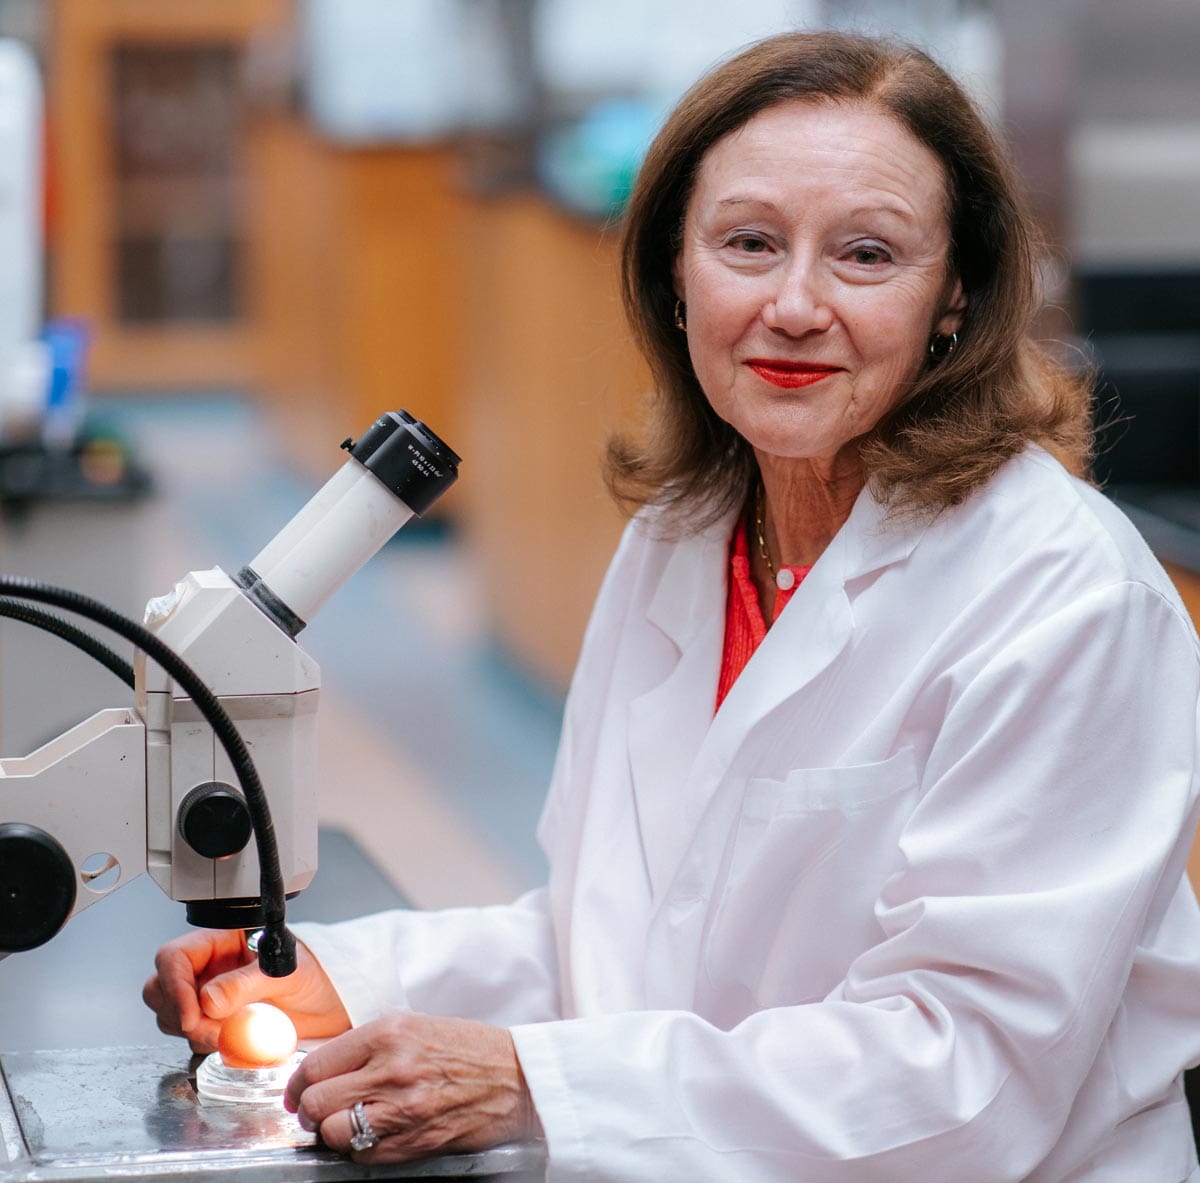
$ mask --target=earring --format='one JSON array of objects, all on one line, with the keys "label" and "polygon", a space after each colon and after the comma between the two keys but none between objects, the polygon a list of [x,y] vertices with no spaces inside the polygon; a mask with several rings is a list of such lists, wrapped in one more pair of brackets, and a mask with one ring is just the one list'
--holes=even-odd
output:
[{"label": "earring", "polygon": [[677,299],[674,308],[674,324],[677,329],[685,333],[687,332],[686,312],[686,304],[681,300]]},{"label": "earring", "polygon": [[927,352],[932,360],[940,360],[950,357],[956,350],[958,342],[958,336],[956,332],[949,335],[935,334],[931,336]]}]

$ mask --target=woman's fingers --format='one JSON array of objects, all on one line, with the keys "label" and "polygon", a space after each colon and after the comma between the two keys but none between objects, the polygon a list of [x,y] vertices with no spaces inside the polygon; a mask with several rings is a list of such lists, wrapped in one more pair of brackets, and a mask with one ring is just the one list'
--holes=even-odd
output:
[{"label": "woman's fingers", "polygon": [[467,1145],[464,1138],[450,1136],[445,1123],[418,1120],[384,1101],[360,1098],[365,1133],[368,1128],[377,1140],[374,1146],[354,1146],[354,1137],[359,1131],[352,1116],[355,1100],[336,1108],[309,1132],[319,1132],[323,1144],[364,1164],[405,1161],[428,1154],[456,1152],[460,1149],[477,1149],[493,1140],[486,1138],[478,1145]]},{"label": "woman's fingers", "polygon": [[195,930],[163,946],[155,957],[155,971],[143,988],[143,1001],[155,1013],[159,1028],[169,1034],[187,1037],[194,1051],[210,1051],[216,1049],[223,1020],[249,1002],[270,1001],[292,1017],[301,1038],[327,1038],[348,1030],[349,1018],[327,975],[306,947],[297,944],[298,970],[287,978],[274,979],[262,974],[240,931]]},{"label": "woman's fingers", "polygon": [[151,975],[144,984],[142,994],[144,1004],[155,1013],[159,1028],[166,1033],[180,1035],[183,1031],[174,1029],[169,1025],[174,1016],[168,1016],[168,1009],[164,993],[157,975]]},{"label": "woman's fingers", "polygon": [[197,993],[197,975],[207,964],[209,958],[177,941],[170,943],[159,950],[155,959],[155,975],[148,980],[143,991],[143,1000],[156,1014],[160,1027],[170,1033],[183,1035],[193,1029],[201,1016]]},{"label": "woman's fingers", "polygon": [[199,993],[201,1009],[209,1017],[220,1022],[249,1003],[269,1000],[278,990],[275,981],[262,973],[255,961],[213,977],[204,984]]},{"label": "woman's fingers", "polygon": [[254,961],[226,971],[210,979],[199,993],[204,1013],[214,1019],[223,1020],[246,1004],[261,1001],[269,1002],[286,1012],[293,1021],[301,1038],[330,1038],[348,1030],[351,1022],[343,1004],[327,975],[306,946],[297,941],[297,969],[285,978],[271,978],[262,973]]},{"label": "woman's fingers", "polygon": [[349,1031],[305,1055],[289,1081],[284,1096],[284,1106],[290,1111],[300,1113],[301,1096],[305,1096],[307,1104],[301,1119],[312,1123],[310,1128],[315,1130],[322,1120],[336,1110],[336,1100],[344,1091],[347,1096],[350,1086],[347,1076],[365,1067],[373,1053],[372,1039],[377,1024],[368,1024]]},{"label": "woman's fingers", "polygon": [[478,1149],[537,1133],[538,1125],[509,1032],[482,1023],[404,1013],[371,1023],[337,1038],[306,1056],[290,1079],[283,1101],[307,1129],[318,1132],[330,1147],[349,1153],[354,1129],[350,1113],[358,1102],[379,1143],[375,1148],[355,1153],[361,1162],[397,1161],[440,1151]]},{"label": "woman's fingers", "polygon": [[[352,1115],[352,1104],[336,1110],[319,1125],[319,1132],[325,1145],[342,1153],[354,1155],[362,1161],[369,1161],[369,1156],[377,1152],[378,1147],[386,1140],[395,1148],[401,1139],[381,1133],[385,1119],[380,1105],[363,1101],[362,1115],[367,1127],[379,1140],[374,1148],[354,1149],[353,1138],[358,1133]],[[394,1155],[389,1161],[397,1161]]]},{"label": "woman's fingers", "polygon": [[143,989],[143,1001],[155,1014],[158,1027],[166,1033],[187,1037],[194,1050],[210,1050],[216,1046],[220,1025],[204,1013],[200,1000],[200,990],[209,978],[237,967],[249,957],[240,931],[197,930],[173,940],[158,950],[155,959],[155,973],[147,981]]},{"label": "woman's fingers", "polygon": [[320,1125],[319,1131],[323,1143],[330,1148],[348,1155],[363,1164],[407,1161],[425,1154],[454,1151],[455,1147],[442,1141],[428,1129],[413,1123],[404,1123],[397,1133],[383,1132],[395,1123],[395,1118],[387,1113],[381,1104],[373,1102],[362,1102],[362,1117],[370,1131],[378,1140],[374,1146],[355,1147],[353,1140],[355,1135],[360,1132],[355,1126],[351,1106],[336,1111]]}]

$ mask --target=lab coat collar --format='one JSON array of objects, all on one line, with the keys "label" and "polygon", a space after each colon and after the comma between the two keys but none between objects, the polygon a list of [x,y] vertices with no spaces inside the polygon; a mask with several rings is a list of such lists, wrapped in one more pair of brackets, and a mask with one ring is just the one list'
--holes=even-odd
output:
[{"label": "lab coat collar", "polygon": [[684,539],[673,546],[647,612],[647,619],[664,633],[682,653],[701,630],[712,625],[714,613],[724,617],[729,541],[736,516],[736,512],[724,516],[698,534]]},{"label": "lab coat collar", "polygon": [[701,755],[714,759],[713,775],[721,775],[748,734],[766,716],[817,678],[838,656],[850,640],[854,624],[853,606],[863,578],[909,557],[923,531],[911,523],[888,522],[885,507],[865,488],[857,499],[848,518],[791,597],[788,604],[772,626],[767,642],[757,650],[727,696],[724,708],[714,718]]},{"label": "lab coat collar", "polygon": [[887,505],[879,500],[868,485],[859,495],[848,519],[833,541],[841,541],[841,579],[846,585],[853,580],[904,560],[912,553],[928,527],[928,521],[916,517],[899,514],[889,518]]},{"label": "lab coat collar", "polygon": [[[681,651],[719,614],[723,628],[730,539],[737,511],[726,515],[701,532],[678,543],[673,548],[647,612],[647,619],[664,633]],[[806,585],[817,571],[821,572],[820,584],[841,586],[908,557],[925,530],[921,524],[901,518],[888,522],[887,509],[867,487],[860,493],[848,518],[805,581]]]},{"label": "lab coat collar", "polygon": [[660,681],[630,704],[628,724],[630,771],[643,853],[652,897],[659,897],[692,832],[692,823],[680,815],[679,804],[690,792],[689,780],[693,764],[711,724],[715,702],[716,680],[723,645],[729,538],[734,515],[727,515],[704,531],[673,544],[645,615],[674,645],[678,652],[674,663],[662,665]]},{"label": "lab coat collar", "polygon": [[835,660],[850,640],[853,626],[853,581],[908,557],[924,530],[911,523],[886,521],[886,507],[864,489],[847,520],[793,596],[771,631],[771,653],[758,652],[733,687],[719,712],[714,716],[716,682],[723,651],[729,544],[735,514],[674,546],[645,615],[679,650],[678,660],[657,685],[631,703],[628,738],[633,785],[651,889],[658,900],[671,884],[695,832],[717,803],[712,798],[722,783],[736,786],[738,779],[725,776],[747,736],[761,720],[814,679]]}]

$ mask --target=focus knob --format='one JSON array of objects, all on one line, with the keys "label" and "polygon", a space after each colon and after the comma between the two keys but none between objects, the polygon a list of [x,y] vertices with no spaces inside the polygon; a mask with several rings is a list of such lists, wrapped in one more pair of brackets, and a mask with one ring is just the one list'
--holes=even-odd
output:
[{"label": "focus knob", "polygon": [[209,782],[193,788],[184,800],[179,810],[178,827],[183,840],[202,857],[213,859],[228,857],[241,851],[247,844],[252,832],[250,813],[244,799],[232,786],[219,782]]},{"label": "focus knob", "polygon": [[0,824],[0,953],[23,951],[38,947],[53,938],[71,914],[76,898],[76,877],[74,865],[61,844],[48,833],[33,825],[12,822]]}]

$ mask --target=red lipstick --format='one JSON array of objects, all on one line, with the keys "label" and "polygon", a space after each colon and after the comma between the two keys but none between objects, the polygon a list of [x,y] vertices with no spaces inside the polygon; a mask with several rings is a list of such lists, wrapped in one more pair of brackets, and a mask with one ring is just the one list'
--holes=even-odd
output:
[{"label": "red lipstick", "polygon": [[804,387],[815,383],[830,375],[839,371],[840,367],[804,362],[789,362],[767,359],[749,359],[745,364],[764,380],[778,387],[789,389]]}]

